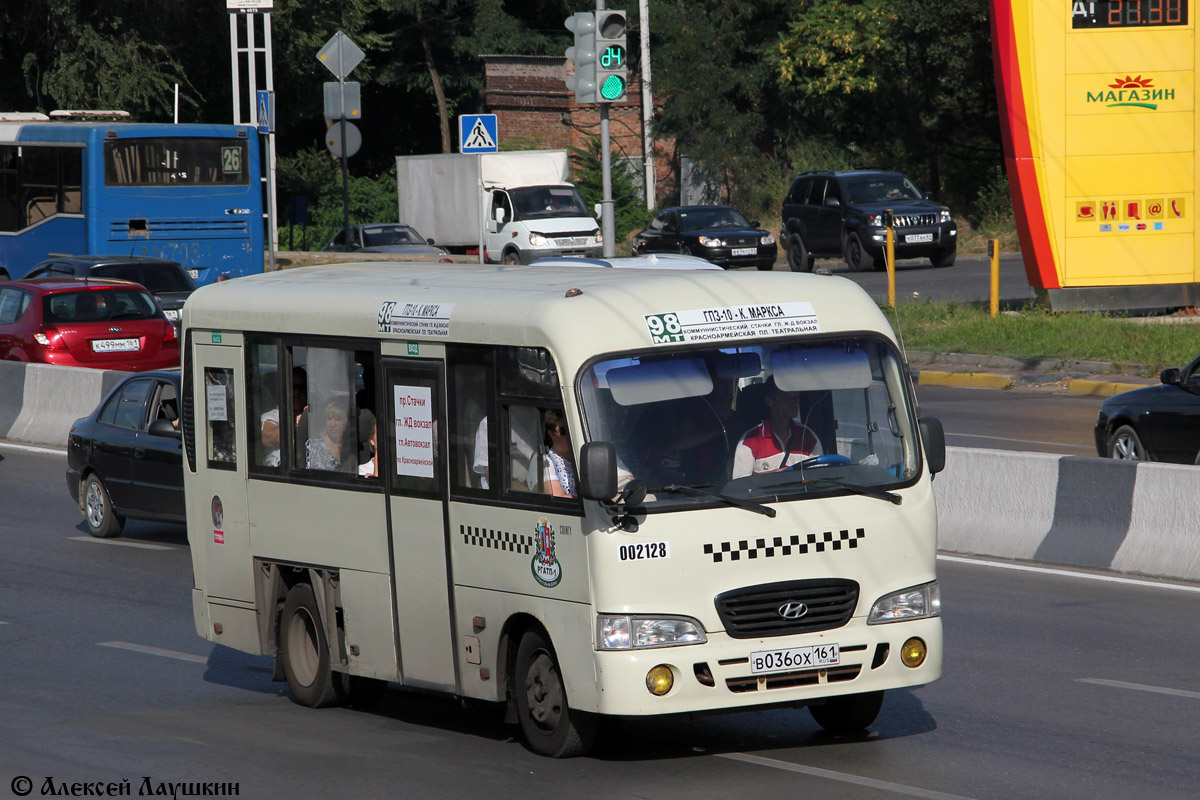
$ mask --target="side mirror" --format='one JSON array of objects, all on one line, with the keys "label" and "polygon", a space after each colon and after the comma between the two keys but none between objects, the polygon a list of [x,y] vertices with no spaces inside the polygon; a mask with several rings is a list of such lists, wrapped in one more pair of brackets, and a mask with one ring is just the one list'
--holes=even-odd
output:
[{"label": "side mirror", "polygon": [[1160,380],[1162,384],[1169,385],[1179,385],[1181,374],[1179,368],[1169,368],[1163,370],[1160,374]]},{"label": "side mirror", "polygon": [[579,492],[582,497],[589,500],[610,501],[617,493],[617,458],[615,448],[610,442],[596,441],[583,444],[581,448],[578,481]]},{"label": "side mirror", "polygon": [[497,207],[494,211],[494,218],[498,224],[503,224],[506,217],[506,209],[503,207]]},{"label": "side mirror", "polygon": [[172,437],[177,439],[181,437],[180,431],[174,427],[170,420],[160,418],[153,421],[148,428],[150,435]]},{"label": "side mirror", "polygon": [[827,197],[823,204],[827,207],[836,208],[840,207],[840,201],[835,197]]},{"label": "side mirror", "polygon": [[931,474],[935,474],[945,469],[946,451],[944,429],[939,419],[932,417],[921,417],[918,422],[927,465]]},{"label": "side mirror", "polygon": [[603,208],[602,203],[596,203],[593,208],[595,218],[601,218]]},{"label": "side mirror", "polygon": [[436,244],[434,240],[435,239],[429,238],[427,240],[426,238],[426,243],[430,245],[434,245]]},{"label": "side mirror", "polygon": [[755,228],[756,229],[760,228],[760,221],[755,220],[757,221],[751,221],[750,226],[751,228]]}]

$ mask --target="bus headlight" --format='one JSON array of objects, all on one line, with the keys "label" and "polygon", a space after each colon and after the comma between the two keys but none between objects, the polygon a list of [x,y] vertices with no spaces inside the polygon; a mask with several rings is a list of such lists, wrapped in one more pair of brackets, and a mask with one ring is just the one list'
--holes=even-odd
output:
[{"label": "bus headlight", "polygon": [[597,650],[622,650],[654,648],[706,643],[706,636],[699,622],[693,619],[684,617],[639,617],[602,615],[597,619]]},{"label": "bus headlight", "polygon": [[902,590],[879,598],[872,607],[867,620],[867,624],[879,624],[940,616],[940,588],[938,583],[934,581],[926,584]]}]

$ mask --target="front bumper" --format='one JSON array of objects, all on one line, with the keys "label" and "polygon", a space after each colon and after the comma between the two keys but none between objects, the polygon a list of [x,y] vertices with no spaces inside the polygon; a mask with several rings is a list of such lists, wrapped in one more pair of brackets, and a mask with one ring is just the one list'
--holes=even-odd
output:
[{"label": "front bumper", "polygon": [[[869,626],[858,616],[844,627],[819,633],[761,639],[734,639],[723,633],[710,634],[706,644],[630,651],[596,651],[599,714],[637,716],[745,709],[775,704],[802,704],[827,697],[922,685],[939,679],[942,668],[942,629],[940,617]],[[753,675],[747,659],[751,652],[831,643],[840,644],[840,664],[822,668]],[[670,692],[658,698],[646,689],[646,673],[657,665],[668,665],[675,680]],[[901,646],[911,637],[920,637],[929,649],[925,662],[913,669],[900,661]]]},{"label": "front bumper", "polygon": [[[933,256],[957,247],[957,229],[955,223],[951,222],[930,226],[894,227],[894,250],[897,258],[917,258]],[[871,227],[866,230],[869,241],[864,241],[864,246],[872,249],[876,255],[882,254],[886,247],[886,227]],[[927,237],[929,241],[916,241]]]},{"label": "front bumper", "polygon": [[521,264],[529,264],[538,259],[546,258],[569,257],[602,258],[603,244],[593,244],[591,245],[559,248],[555,247],[519,249]]},{"label": "front bumper", "polygon": [[[725,268],[752,267],[762,264],[774,264],[777,258],[777,244],[765,245],[758,244],[754,249],[755,253],[748,255],[733,255],[733,248],[728,247],[710,248],[698,248],[692,254],[705,259],[712,263]],[[750,248],[735,248],[739,250]]]}]

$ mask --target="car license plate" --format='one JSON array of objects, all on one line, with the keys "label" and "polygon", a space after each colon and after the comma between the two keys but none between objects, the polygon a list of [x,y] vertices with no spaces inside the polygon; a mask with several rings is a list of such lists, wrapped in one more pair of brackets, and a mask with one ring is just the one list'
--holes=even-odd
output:
[{"label": "car license plate", "polygon": [[188,269],[187,271],[189,275],[193,280],[197,280],[199,277],[199,269]]},{"label": "car license plate", "polygon": [[138,351],[140,347],[139,339],[135,338],[124,338],[120,339],[101,339],[92,341],[92,347],[93,351],[98,353],[111,352],[123,352]]},{"label": "car license plate", "polygon": [[922,234],[910,234],[905,236],[905,243],[928,243],[933,241],[933,233],[924,233]]},{"label": "car license plate", "polygon": [[752,247],[750,248],[732,248],[731,255],[735,257],[742,256],[752,256],[757,254],[757,249]]},{"label": "car license plate", "polygon": [[751,673],[756,674],[789,671],[835,665],[840,663],[839,644],[827,644],[778,650],[760,651],[752,652],[749,657]]}]

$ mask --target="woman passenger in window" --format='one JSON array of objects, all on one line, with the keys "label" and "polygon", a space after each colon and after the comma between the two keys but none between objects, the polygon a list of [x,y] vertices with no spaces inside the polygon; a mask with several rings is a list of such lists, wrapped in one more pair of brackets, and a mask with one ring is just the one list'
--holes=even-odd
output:
[{"label": "woman passenger in window", "polygon": [[[324,403],[324,418],[325,426],[323,435],[317,439],[308,439],[306,445],[306,465],[307,469],[343,471],[343,448],[348,419],[348,401],[343,398],[334,398]],[[347,453],[353,463],[356,453]]]},{"label": "woman passenger in window", "polygon": [[576,497],[575,467],[567,427],[561,412],[552,409],[546,411],[543,418],[544,441],[548,448],[544,456],[544,467],[543,492],[558,497]]}]

